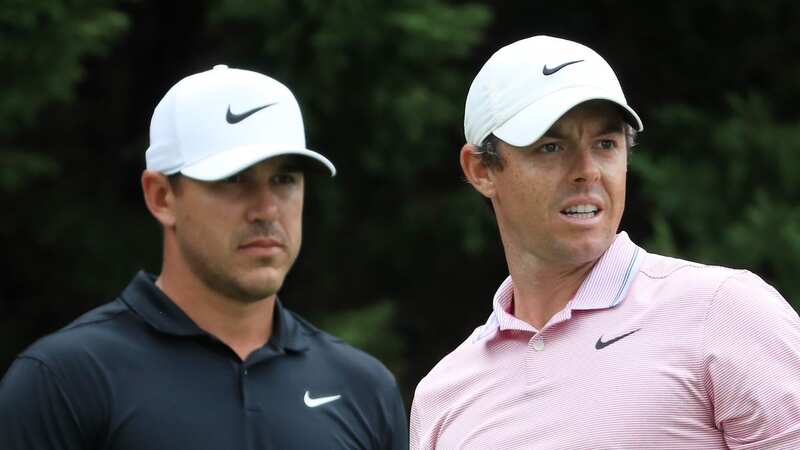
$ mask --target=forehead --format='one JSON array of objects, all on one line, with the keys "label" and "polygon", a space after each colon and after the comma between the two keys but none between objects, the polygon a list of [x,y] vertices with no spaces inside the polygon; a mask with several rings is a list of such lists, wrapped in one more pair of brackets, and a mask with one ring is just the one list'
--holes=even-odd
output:
[{"label": "forehead", "polygon": [[610,131],[617,130],[622,131],[625,119],[620,107],[611,102],[602,100],[593,100],[578,104],[560,117],[545,135],[550,135],[557,131],[575,127],[582,128],[606,130]]},{"label": "forehead", "polygon": [[310,158],[308,158],[296,155],[279,155],[261,161],[239,172],[238,174],[250,172],[265,172],[269,173],[278,172],[304,172],[310,164],[307,160]]}]

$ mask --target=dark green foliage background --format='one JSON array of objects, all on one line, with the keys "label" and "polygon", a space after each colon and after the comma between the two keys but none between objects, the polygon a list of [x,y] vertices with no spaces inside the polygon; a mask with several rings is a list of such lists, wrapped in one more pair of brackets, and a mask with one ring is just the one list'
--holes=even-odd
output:
[{"label": "dark green foliage background", "polygon": [[58,328],[88,309],[113,298],[138,268],[160,271],[160,230],[142,205],[139,182],[151,111],[168,87],[182,77],[220,63],[261,71],[287,83],[299,98],[304,113],[309,145],[329,156],[341,171],[335,179],[311,179],[306,207],[303,251],[281,295],[288,305],[334,333],[382,358],[398,377],[408,398],[420,376],[489,315],[492,293],[507,272],[493,219],[480,198],[463,181],[457,161],[462,135],[463,105],[469,83],[486,58],[501,45],[535,34],[550,34],[585,42],[610,60],[646,127],[631,161],[628,208],[622,227],[650,251],[753,270],[775,285],[796,308],[800,303],[800,288],[795,278],[800,262],[800,65],[800,5],[792,1],[731,2],[724,0],[660,2],[563,0],[559,2],[403,0],[210,0],[191,2],[128,0],[1,0],[0,9],[0,72],[6,81],[0,91],[0,198],[3,204],[0,300],[0,372],[35,338]]}]

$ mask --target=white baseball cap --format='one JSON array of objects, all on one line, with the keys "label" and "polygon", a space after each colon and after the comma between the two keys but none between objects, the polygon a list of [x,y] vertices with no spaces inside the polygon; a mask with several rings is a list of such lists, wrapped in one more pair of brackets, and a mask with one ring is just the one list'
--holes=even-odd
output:
[{"label": "white baseball cap", "polygon": [[527,146],[539,139],[559,118],[576,105],[589,100],[600,99],[611,101],[620,106],[631,126],[639,131],[643,130],[642,122],[634,110],[628,106],[617,77],[607,62],[593,50],[576,42],[548,36],[534,36],[508,45],[495,52],[484,65],[474,79],[467,95],[464,124],[467,143],[479,146],[491,134],[514,146]]},{"label": "white baseball cap", "polygon": [[146,169],[169,175],[179,173],[191,178],[206,181],[221,180],[268,158],[283,155],[303,155],[323,165],[332,177],[336,172],[334,165],[322,155],[306,148],[303,120],[298,103],[289,89],[278,81],[259,73],[217,65],[211,70],[188,76],[172,86],[155,108],[150,125],[150,145],[146,152]]}]

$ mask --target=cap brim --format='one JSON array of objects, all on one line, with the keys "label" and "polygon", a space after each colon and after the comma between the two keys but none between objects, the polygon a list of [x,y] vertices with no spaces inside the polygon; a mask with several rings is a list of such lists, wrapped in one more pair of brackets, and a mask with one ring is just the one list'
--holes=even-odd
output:
[{"label": "cap brim", "polygon": [[335,176],[336,170],[332,162],[320,154],[309,149],[288,149],[284,147],[277,148],[261,145],[251,145],[234,148],[217,154],[203,160],[187,166],[180,171],[184,176],[203,181],[216,181],[226,178],[262,161],[273,157],[285,155],[298,155],[306,157],[315,162],[331,176]]},{"label": "cap brim", "polygon": [[596,87],[581,86],[558,91],[542,98],[526,107],[492,133],[505,142],[514,146],[523,147],[531,144],[537,140],[549,129],[566,113],[578,104],[591,100],[607,100],[616,104],[621,108],[626,117],[626,121],[638,131],[643,131],[643,125],[636,112],[617,96],[604,92]]}]

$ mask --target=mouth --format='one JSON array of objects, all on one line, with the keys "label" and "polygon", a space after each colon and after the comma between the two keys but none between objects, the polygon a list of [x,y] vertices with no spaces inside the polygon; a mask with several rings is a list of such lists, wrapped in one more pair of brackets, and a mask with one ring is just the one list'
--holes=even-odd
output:
[{"label": "mouth", "polygon": [[249,253],[268,254],[272,254],[283,250],[284,246],[282,242],[274,238],[264,237],[257,238],[248,240],[241,244],[238,249]]},{"label": "mouth", "polygon": [[586,220],[595,218],[603,211],[596,205],[587,203],[585,204],[579,204],[570,206],[560,211],[561,214],[571,219],[580,220]]}]

